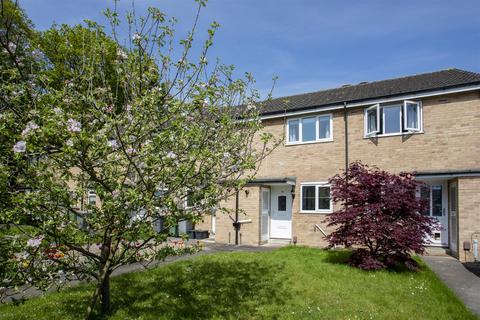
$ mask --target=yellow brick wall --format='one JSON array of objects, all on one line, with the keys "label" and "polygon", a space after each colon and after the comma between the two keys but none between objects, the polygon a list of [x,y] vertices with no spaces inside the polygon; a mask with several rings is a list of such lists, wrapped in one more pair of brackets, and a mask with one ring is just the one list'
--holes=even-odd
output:
[{"label": "yellow brick wall", "polygon": [[[240,231],[239,243],[245,245],[258,245],[260,240],[260,187],[256,186],[247,187],[239,192],[239,220],[246,220],[250,219],[253,220],[249,223],[242,224]],[[235,219],[235,196],[231,196],[226,202],[220,205],[230,209],[230,212],[225,213],[218,210],[216,216],[216,230],[215,241],[221,243],[226,243],[235,244],[235,230],[232,224],[232,219]]]},{"label": "yellow brick wall", "polygon": [[[349,151],[349,161],[360,160],[369,165],[375,165],[382,169],[393,172],[420,170],[448,170],[474,168],[480,168],[480,92],[423,98],[423,123],[424,133],[400,136],[384,137],[364,139],[364,107],[348,109]],[[327,245],[321,233],[314,230],[314,225],[319,224],[325,231],[329,231],[324,222],[325,214],[311,214],[299,213],[300,201],[300,182],[320,182],[325,181],[345,168],[344,127],[343,110],[324,112],[333,114],[333,142],[328,142],[289,146],[281,145],[263,161],[257,177],[295,176],[297,180],[292,210],[293,236],[297,236],[299,244],[318,246]],[[265,129],[280,137],[285,136],[285,119],[272,119],[264,121]],[[471,216],[469,222],[472,228],[480,229],[478,213],[473,210],[473,204],[460,210],[459,215]],[[258,205],[259,199],[256,193],[256,205],[248,210],[248,216],[252,218],[259,215]],[[218,241],[228,242],[228,235],[220,233],[221,225],[217,222]],[[257,224],[248,239],[258,239],[258,222]],[[242,232],[245,240],[247,227]],[[475,198],[474,193],[469,196]],[[465,222],[461,220],[460,225]]]},{"label": "yellow brick wall", "polygon": [[[458,219],[459,241],[459,252],[458,256],[461,261],[473,261],[473,239],[477,239],[480,247],[480,178],[458,178],[458,210],[457,215]],[[463,249],[463,245],[464,241],[469,241],[471,245],[471,251],[466,253]]]}]

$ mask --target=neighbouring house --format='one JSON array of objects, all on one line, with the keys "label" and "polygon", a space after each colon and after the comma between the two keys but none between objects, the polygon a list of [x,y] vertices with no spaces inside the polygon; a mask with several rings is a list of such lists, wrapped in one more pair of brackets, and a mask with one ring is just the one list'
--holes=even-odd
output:
[{"label": "neighbouring house", "polygon": [[[329,178],[344,169],[348,163],[358,160],[391,172],[415,171],[417,178],[429,185],[418,192],[420,196],[428,199],[429,207],[424,213],[439,220],[443,228],[436,231],[430,240],[432,246],[443,247],[460,260],[473,260],[478,251],[474,252],[475,245],[480,239],[480,74],[456,69],[440,71],[386,80],[347,85],[338,88],[280,98],[263,103],[260,108],[265,130],[284,137],[284,143],[263,161],[256,180],[252,181],[225,204],[233,213],[206,216],[204,222],[196,225],[198,229],[208,229],[216,242],[249,245],[295,241],[300,245],[327,246],[323,236],[331,231],[324,222],[324,217],[336,209],[330,198]],[[238,207],[238,219],[234,214]],[[239,226],[237,233],[234,222]],[[469,243],[470,250],[464,250]]]}]

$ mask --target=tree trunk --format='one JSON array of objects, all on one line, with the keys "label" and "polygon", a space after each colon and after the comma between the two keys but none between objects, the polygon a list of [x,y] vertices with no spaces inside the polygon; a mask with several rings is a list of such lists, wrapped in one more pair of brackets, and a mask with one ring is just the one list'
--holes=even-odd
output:
[{"label": "tree trunk", "polygon": [[104,277],[103,282],[101,286],[101,308],[102,314],[109,314],[111,310],[110,291],[110,274],[111,273],[107,272]]},{"label": "tree trunk", "polygon": [[110,313],[111,309],[110,292],[110,276],[111,272],[108,268],[110,264],[108,261],[107,264],[102,267],[100,276],[97,283],[94,293],[91,300],[90,305],[87,309],[86,319],[92,319],[95,308],[97,304],[98,299],[100,296],[101,313],[106,314]]}]

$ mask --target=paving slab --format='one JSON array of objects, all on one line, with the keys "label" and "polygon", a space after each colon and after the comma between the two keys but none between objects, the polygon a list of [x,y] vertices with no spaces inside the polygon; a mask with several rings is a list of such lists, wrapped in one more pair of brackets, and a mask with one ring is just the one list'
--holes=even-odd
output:
[{"label": "paving slab", "polygon": [[480,316],[480,277],[470,271],[460,262],[454,258],[446,255],[444,256],[423,256],[422,258],[427,264],[436,274],[464,303],[471,311]]}]

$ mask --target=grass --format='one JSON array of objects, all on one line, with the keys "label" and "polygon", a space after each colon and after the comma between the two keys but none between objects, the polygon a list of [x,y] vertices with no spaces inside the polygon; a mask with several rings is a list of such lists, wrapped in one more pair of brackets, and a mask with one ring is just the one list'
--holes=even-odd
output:
[{"label": "grass", "polygon": [[[420,272],[401,270],[366,272],[352,268],[344,264],[350,253],[343,251],[324,251],[312,248],[296,247],[287,247],[269,252],[257,253],[222,253],[196,257],[190,260],[177,262],[154,269],[125,275],[113,279],[112,296],[114,309],[110,319],[352,319],[476,319],[446,286],[422,263]],[[19,306],[5,305],[0,307],[0,319],[82,319],[91,290],[90,284],[32,299]]]}]

